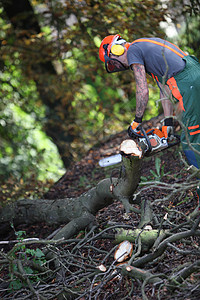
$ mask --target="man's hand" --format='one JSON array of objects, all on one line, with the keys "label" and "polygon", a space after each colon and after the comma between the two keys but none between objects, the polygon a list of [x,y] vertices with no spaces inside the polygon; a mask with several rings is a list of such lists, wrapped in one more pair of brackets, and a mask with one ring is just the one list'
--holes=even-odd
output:
[{"label": "man's hand", "polygon": [[137,134],[140,129],[138,128],[141,124],[142,123],[136,122],[135,120],[133,121],[132,122],[128,129],[128,135],[133,138],[138,136],[137,135]]},{"label": "man's hand", "polygon": [[173,139],[174,135],[174,129],[173,122],[173,118],[166,118],[164,121],[164,126],[162,126],[162,131],[165,137],[165,138],[169,139]]}]

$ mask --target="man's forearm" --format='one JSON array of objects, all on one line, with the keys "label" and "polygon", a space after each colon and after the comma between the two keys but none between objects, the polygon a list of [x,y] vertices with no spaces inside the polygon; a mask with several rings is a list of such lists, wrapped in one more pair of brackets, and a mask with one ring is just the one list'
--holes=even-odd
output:
[{"label": "man's forearm", "polygon": [[166,117],[172,116],[173,114],[173,108],[174,110],[172,102],[170,100],[171,91],[170,91],[169,87],[165,85],[164,87],[162,84],[161,88],[162,87],[160,91],[160,98],[163,100],[161,101],[162,105],[165,118]]},{"label": "man's forearm", "polygon": [[173,106],[171,101],[170,100],[170,91],[168,86],[164,86],[160,84],[160,98],[161,100],[164,113],[164,118],[165,116],[164,122],[162,127],[162,131],[165,137],[165,138],[170,139],[174,137],[173,120],[172,116],[173,114]]},{"label": "man's forearm", "polygon": [[168,99],[164,100],[162,100],[162,105],[165,118],[166,117],[172,116],[173,114],[173,106],[170,100]]},{"label": "man's forearm", "polygon": [[149,98],[147,81],[146,80],[146,74],[144,66],[140,64],[135,64],[131,66],[134,72],[136,83],[136,117],[142,118],[146,108],[148,101]]},{"label": "man's forearm", "polygon": [[143,117],[148,101],[149,97],[148,92],[148,90],[143,90],[137,91],[136,89],[136,116],[139,117]]}]

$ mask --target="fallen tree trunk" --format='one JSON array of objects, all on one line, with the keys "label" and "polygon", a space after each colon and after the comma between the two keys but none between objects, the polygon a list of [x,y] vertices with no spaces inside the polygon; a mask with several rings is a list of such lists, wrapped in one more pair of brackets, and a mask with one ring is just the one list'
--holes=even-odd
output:
[{"label": "fallen tree trunk", "polygon": [[101,209],[111,204],[116,199],[121,201],[125,207],[126,213],[133,209],[129,202],[131,200],[140,180],[141,159],[142,151],[138,149],[136,143],[132,140],[132,154],[128,156],[124,154],[119,178],[108,178],[101,181],[93,188],[79,197],[75,198],[69,198],[53,200],[37,199],[33,200],[27,199],[19,200],[3,208],[0,213],[0,224],[13,223],[15,226],[21,224],[31,224],[44,222],[48,224],[66,224],[54,237],[53,239],[68,238],[86,227],[94,221],[96,213]]},{"label": "fallen tree trunk", "polygon": [[130,242],[134,243],[140,238],[142,250],[142,252],[146,252],[147,251],[153,246],[155,242],[158,237],[159,236],[163,234],[163,231],[156,230],[150,229],[151,230],[145,229],[138,229],[136,228],[135,230],[127,229],[129,230],[122,229],[118,229],[116,234],[115,235],[115,241],[117,244],[125,240],[127,240]]}]

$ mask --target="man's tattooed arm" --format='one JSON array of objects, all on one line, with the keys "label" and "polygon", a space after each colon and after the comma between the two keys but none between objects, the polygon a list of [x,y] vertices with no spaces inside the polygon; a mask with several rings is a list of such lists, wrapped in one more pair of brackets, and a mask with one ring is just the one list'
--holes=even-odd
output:
[{"label": "man's tattooed arm", "polygon": [[136,83],[136,116],[138,117],[142,117],[144,113],[148,102],[149,97],[148,84],[147,86],[146,74],[144,66],[141,64],[134,64],[133,63],[132,68],[134,72]]}]

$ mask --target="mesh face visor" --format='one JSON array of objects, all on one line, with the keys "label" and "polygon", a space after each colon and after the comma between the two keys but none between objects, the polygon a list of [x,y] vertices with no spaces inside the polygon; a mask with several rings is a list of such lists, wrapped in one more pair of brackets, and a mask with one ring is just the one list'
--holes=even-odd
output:
[{"label": "mesh face visor", "polygon": [[106,70],[108,73],[112,73],[122,71],[128,70],[130,68],[126,66],[118,60],[114,58],[110,58],[107,53],[108,53],[107,49],[109,44],[105,44],[103,47],[105,50],[105,56],[104,54],[105,62],[105,66]]}]

